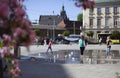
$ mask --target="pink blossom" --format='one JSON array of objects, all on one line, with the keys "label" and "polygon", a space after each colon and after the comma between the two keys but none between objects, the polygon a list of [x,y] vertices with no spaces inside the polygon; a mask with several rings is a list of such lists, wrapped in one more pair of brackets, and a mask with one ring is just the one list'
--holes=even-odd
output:
[{"label": "pink blossom", "polygon": [[27,42],[23,42],[22,45],[27,46],[31,45],[31,43],[32,45],[35,40],[35,35],[36,37],[35,33],[34,31],[33,33],[32,29],[30,32],[29,30],[29,34],[30,34],[32,35],[28,35],[27,39],[28,37],[28,41]]},{"label": "pink blossom", "polygon": [[9,71],[11,75],[18,76],[19,76],[21,71],[20,71],[19,67],[15,67],[17,68],[12,69]]},{"label": "pink blossom", "polygon": [[19,65],[19,60],[18,59],[14,59],[13,61],[12,59],[12,64],[16,66],[14,67],[18,67]]},{"label": "pink blossom", "polygon": [[17,0],[11,0],[12,6],[16,7],[20,6],[19,5]]},{"label": "pink blossom", "polygon": [[35,37],[35,33],[33,31],[30,26],[31,26],[31,22],[27,19],[25,17],[25,13],[26,13],[24,9],[23,8],[23,1],[25,0],[0,0],[0,17],[1,25],[4,29],[4,33],[2,35],[3,44],[1,49],[0,51],[0,55],[4,58],[6,62],[9,66],[8,65],[9,73],[13,76],[11,77],[18,76],[19,76],[21,71],[20,71],[18,62],[20,62],[16,59],[15,58],[14,54],[10,52],[10,47],[14,45],[15,46],[21,44],[23,44],[28,47],[33,42]]},{"label": "pink blossom", "polygon": [[12,40],[10,35],[4,34],[3,33],[3,38],[6,46],[9,46],[11,44]]},{"label": "pink blossom", "polygon": [[15,29],[14,36],[15,39],[18,40],[21,38],[22,38],[26,37],[27,33],[25,30],[19,27]]},{"label": "pink blossom", "polygon": [[30,32],[31,35],[30,36],[31,42],[35,42],[34,41],[36,37],[35,32],[31,31]]},{"label": "pink blossom", "polygon": [[81,7],[85,9],[88,8],[92,8],[93,9],[95,4],[94,0],[76,0],[76,4],[74,4],[78,7]]},{"label": "pink blossom", "polygon": [[31,24],[31,22],[29,20],[25,19],[22,20],[23,26],[21,27],[24,27],[28,29],[30,28]]},{"label": "pink blossom", "polygon": [[19,22],[23,20],[23,17],[19,16],[16,16],[15,22]]},{"label": "pink blossom", "polygon": [[14,54],[15,53],[10,53],[10,57],[15,57]]},{"label": "pink blossom", "polygon": [[17,8],[19,7],[15,8],[15,12],[16,16],[17,16],[21,17],[19,16],[23,17],[25,15],[25,11],[21,8]]},{"label": "pink blossom", "polygon": [[3,47],[0,51],[1,57],[4,57],[5,55],[8,51],[8,47]]},{"label": "pink blossom", "polygon": [[0,18],[2,18],[3,19],[8,17],[9,13],[10,9],[9,11],[9,7],[8,4],[4,2],[0,2]]},{"label": "pink blossom", "polygon": [[95,0],[87,0],[93,2]]},{"label": "pink blossom", "polygon": [[2,27],[6,29],[6,27],[7,29],[9,25],[8,22],[4,21],[3,20]]}]

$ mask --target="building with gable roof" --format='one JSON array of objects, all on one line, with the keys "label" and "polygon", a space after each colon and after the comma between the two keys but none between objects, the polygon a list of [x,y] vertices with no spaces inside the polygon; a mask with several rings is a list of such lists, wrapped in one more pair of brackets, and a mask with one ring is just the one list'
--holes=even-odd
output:
[{"label": "building with gable roof", "polygon": [[46,37],[53,38],[58,36],[58,34],[62,34],[64,31],[69,30],[70,32],[70,34],[79,34],[80,32],[80,26],[82,26],[82,22],[78,21],[73,21],[69,20],[69,18],[67,16],[66,12],[64,8],[64,6],[62,6],[62,11],[61,9],[60,15],[40,15],[39,19],[39,23],[37,24],[32,24],[32,28],[35,29],[40,29],[41,34],[40,37]]}]

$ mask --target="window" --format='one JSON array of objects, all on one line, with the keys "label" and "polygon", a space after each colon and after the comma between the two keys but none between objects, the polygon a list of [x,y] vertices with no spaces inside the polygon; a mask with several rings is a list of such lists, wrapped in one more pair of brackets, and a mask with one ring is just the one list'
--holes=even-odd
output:
[{"label": "window", "polygon": [[93,14],[93,10],[91,8],[89,11],[89,14]]},{"label": "window", "polygon": [[118,13],[118,7],[116,6],[114,6],[114,12],[115,14]]},{"label": "window", "polygon": [[114,17],[114,26],[117,26],[118,24],[118,17]]},{"label": "window", "polygon": [[110,22],[109,21],[110,19],[109,18],[105,18],[105,26],[107,26],[108,27]]},{"label": "window", "polygon": [[93,26],[93,19],[88,20],[90,21],[90,24],[88,25]]},{"label": "window", "polygon": [[101,14],[101,8],[97,8],[97,14]]},{"label": "window", "polygon": [[105,13],[108,14],[110,13],[110,11],[109,7],[106,7],[105,9]]},{"label": "window", "polygon": [[97,26],[101,26],[101,19],[99,17],[97,20]]}]

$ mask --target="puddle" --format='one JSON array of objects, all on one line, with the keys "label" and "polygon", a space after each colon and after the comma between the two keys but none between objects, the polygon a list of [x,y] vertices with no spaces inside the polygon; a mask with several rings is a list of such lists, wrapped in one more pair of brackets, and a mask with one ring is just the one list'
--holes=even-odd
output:
[{"label": "puddle", "polygon": [[64,64],[115,64],[120,62],[120,52],[117,50],[111,50],[111,52],[109,56],[106,56],[106,54],[105,50],[85,50],[84,56],[83,59],[81,59],[79,50],[60,50],[62,51],[53,52],[53,54],[49,52],[50,53],[42,53],[30,54],[29,56],[25,57],[21,57],[21,59],[29,59],[31,61],[37,61],[43,63],[49,63]]}]

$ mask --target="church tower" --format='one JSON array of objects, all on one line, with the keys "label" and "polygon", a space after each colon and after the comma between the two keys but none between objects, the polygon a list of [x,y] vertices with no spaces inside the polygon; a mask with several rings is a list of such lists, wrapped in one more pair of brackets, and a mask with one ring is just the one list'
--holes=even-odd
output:
[{"label": "church tower", "polygon": [[62,9],[60,13],[60,17],[61,16],[63,20],[68,20],[66,12],[64,8],[64,6],[63,4]]}]

